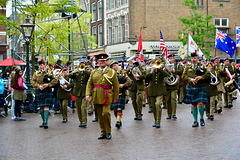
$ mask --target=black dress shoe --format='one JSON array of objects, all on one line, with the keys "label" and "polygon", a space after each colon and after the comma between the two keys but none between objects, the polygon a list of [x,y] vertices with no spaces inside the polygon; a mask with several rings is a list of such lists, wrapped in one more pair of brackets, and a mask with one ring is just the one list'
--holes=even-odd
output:
[{"label": "black dress shoe", "polygon": [[121,127],[121,122],[119,122],[117,121],[115,125],[118,129]]},{"label": "black dress shoe", "polygon": [[152,126],[152,127],[156,127],[156,123],[155,122]]},{"label": "black dress shoe", "polygon": [[198,122],[194,122],[192,126],[193,127],[198,127],[199,126]]},{"label": "black dress shoe", "polygon": [[234,105],[230,104],[229,103],[228,108],[232,108],[233,106]]},{"label": "black dress shoe", "polygon": [[216,111],[218,112],[216,113],[221,113],[222,111],[222,109],[220,109]]},{"label": "black dress shoe", "polygon": [[166,119],[171,119],[171,116],[167,116]]},{"label": "black dress shoe", "polygon": [[128,100],[124,103],[127,104],[128,104],[129,100]]},{"label": "black dress shoe", "polygon": [[138,117],[135,117],[134,120],[138,120]]},{"label": "black dress shoe", "polygon": [[44,123],[44,129],[48,129],[48,124],[46,123]]},{"label": "black dress shoe", "polygon": [[94,113],[92,111],[88,111],[88,115],[90,116]]},{"label": "black dress shoe", "polygon": [[142,107],[145,107],[147,105],[143,104]]},{"label": "black dress shoe", "polygon": [[105,139],[106,137],[106,135],[102,135],[102,134],[97,138],[100,139]]},{"label": "black dress shoe", "polygon": [[214,110],[214,113],[217,113],[217,110]]},{"label": "black dress shoe", "polygon": [[156,123],[156,128],[160,128],[160,123]]},{"label": "black dress shoe", "polygon": [[79,127],[82,127],[82,124],[80,124]]},{"label": "black dress shoe", "polygon": [[142,117],[138,117],[138,120],[142,120]]},{"label": "black dress shoe", "polygon": [[111,133],[107,133],[106,136],[106,137],[109,141],[112,137]]},{"label": "black dress shoe", "polygon": [[212,115],[208,118],[212,121],[214,120],[214,116]]},{"label": "black dress shoe", "polygon": [[148,113],[153,113],[153,110],[149,110]]},{"label": "black dress shoe", "polygon": [[177,117],[174,115],[171,117],[175,120],[177,120]]},{"label": "black dress shoe", "polygon": [[163,109],[167,109],[167,106],[163,106]]},{"label": "black dress shoe", "polygon": [[182,101],[179,101],[178,104],[182,104]]},{"label": "black dress shoe", "polygon": [[63,119],[62,123],[67,123],[68,120],[67,119]]},{"label": "black dress shoe", "polygon": [[200,119],[200,124],[201,126],[205,126],[205,124],[204,119]]},{"label": "black dress shoe", "polygon": [[92,122],[97,122],[99,120],[95,118],[95,119],[92,120]]},{"label": "black dress shoe", "polygon": [[39,126],[40,128],[44,127],[44,123],[43,123]]},{"label": "black dress shoe", "polygon": [[72,113],[75,113],[75,110],[72,110]]},{"label": "black dress shoe", "polygon": [[87,124],[82,124],[82,127],[85,128],[87,127]]},{"label": "black dress shoe", "polygon": [[228,108],[228,105],[224,105],[224,108]]}]

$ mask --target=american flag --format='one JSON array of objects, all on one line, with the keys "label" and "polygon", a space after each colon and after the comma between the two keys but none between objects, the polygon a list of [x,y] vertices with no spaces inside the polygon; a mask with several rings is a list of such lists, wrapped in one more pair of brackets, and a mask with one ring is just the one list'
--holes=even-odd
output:
[{"label": "american flag", "polygon": [[164,41],[161,30],[160,31],[160,48],[163,54],[165,54],[166,58],[167,58],[168,53],[167,48]]},{"label": "american flag", "polygon": [[240,28],[237,27],[236,30],[236,43],[237,47],[240,47]]}]

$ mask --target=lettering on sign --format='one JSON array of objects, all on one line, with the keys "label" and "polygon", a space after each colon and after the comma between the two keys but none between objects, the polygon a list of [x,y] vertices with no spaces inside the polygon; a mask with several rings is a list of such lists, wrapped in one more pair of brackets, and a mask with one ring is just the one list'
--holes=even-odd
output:
[{"label": "lettering on sign", "polygon": [[[172,49],[179,49],[180,47],[180,45],[166,45],[167,48]],[[158,48],[160,48],[160,44],[151,44],[149,47],[153,49]]]}]

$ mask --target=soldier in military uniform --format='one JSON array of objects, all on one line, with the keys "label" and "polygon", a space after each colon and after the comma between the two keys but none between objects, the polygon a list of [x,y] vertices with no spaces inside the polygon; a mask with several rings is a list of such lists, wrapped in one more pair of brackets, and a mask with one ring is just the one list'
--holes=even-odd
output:
[{"label": "soldier in military uniform", "polygon": [[[182,104],[182,102],[186,92],[186,84],[185,79],[184,81],[181,74],[180,79],[178,91],[178,104]],[[184,64],[186,64],[186,60],[185,60],[181,63],[183,63],[183,66],[182,66],[184,70],[185,66]]]},{"label": "soldier in military uniform", "polygon": [[[166,99],[167,109],[168,115],[166,119],[171,119],[172,117],[175,121],[177,119],[176,115],[177,101],[177,96],[178,92],[179,82],[175,83],[177,84],[171,85],[170,85],[166,83],[167,92]],[[174,65],[173,68],[168,68],[168,71],[173,73],[172,74],[180,75],[178,76],[180,77],[182,75],[183,71],[183,67],[175,62],[175,55],[176,54],[172,53],[167,56],[169,61],[170,65]]]},{"label": "soldier in military uniform", "polygon": [[123,115],[122,110],[126,109],[125,108],[125,90],[129,87],[131,86],[132,82],[130,78],[129,78],[127,74],[123,69],[119,70],[118,62],[117,61],[113,61],[110,66],[117,74],[119,85],[119,98],[117,103],[112,103],[110,107],[114,109],[114,114],[117,120],[115,127],[120,128],[122,126],[122,122],[121,119]]},{"label": "soldier in military uniform", "polygon": [[183,79],[188,82],[189,82],[189,84],[187,88],[187,92],[184,98],[183,102],[187,104],[192,104],[192,106],[191,110],[193,115],[194,121],[192,127],[197,127],[199,126],[198,121],[198,110],[199,108],[200,118],[200,124],[201,126],[205,126],[205,123],[203,118],[205,105],[207,103],[207,99],[205,85],[204,80],[210,77],[210,75],[209,71],[207,71],[205,66],[204,65],[204,64],[198,62],[198,56],[196,53],[192,53],[191,56],[191,61],[192,63],[185,68],[183,74]]},{"label": "soldier in military uniform", "polygon": [[50,73],[46,67],[45,63],[43,59],[42,58],[39,62],[39,71],[35,72],[33,75],[33,77],[31,83],[34,89],[35,87],[36,89],[35,97],[36,101],[37,107],[40,107],[40,112],[43,122],[39,127],[44,127],[46,130],[48,127],[49,108],[50,107],[52,107],[53,103],[53,95],[51,87],[55,86],[58,82],[58,81],[54,76],[54,75]]},{"label": "soldier in military uniform", "polygon": [[[71,80],[67,74],[68,74],[68,69],[66,68],[65,67],[62,71],[62,73],[63,79],[60,79],[60,86],[59,87],[57,93],[57,97],[59,101],[62,115],[63,116],[63,120],[62,123],[66,123],[68,121],[67,112],[68,103],[71,98],[71,88],[72,88],[74,84],[72,78]],[[62,80],[64,83],[61,82]],[[65,82],[66,81],[68,82]]]},{"label": "soldier in military uniform", "polygon": [[[75,98],[75,102],[77,111],[80,124],[79,127],[87,128],[87,102],[85,98],[86,88],[86,86],[90,76],[90,72],[85,69],[85,66],[86,62],[82,61],[81,61],[79,65],[79,68],[75,69],[70,75],[69,73],[69,78],[74,78],[75,80],[74,88],[73,91],[73,95]],[[82,69],[81,67],[82,65]]]},{"label": "soldier in military uniform", "polygon": [[[130,90],[131,100],[132,98],[132,104],[135,112],[135,116],[134,120],[142,120],[142,115],[143,117],[142,110],[143,103],[144,89],[144,81],[143,81],[145,77],[145,72],[141,66],[140,65],[137,55],[134,59],[133,63],[133,67],[127,71],[128,75],[133,82],[133,83],[129,90]],[[136,71],[137,71],[137,73],[133,73]]]},{"label": "soldier in military uniform", "polygon": [[111,123],[110,106],[112,102],[115,103],[118,101],[119,95],[119,85],[117,75],[114,70],[106,66],[106,64],[107,54],[101,54],[96,56],[97,59],[100,67],[99,68],[92,71],[89,79],[87,84],[86,93],[86,100],[90,102],[90,96],[93,95],[93,100],[94,106],[97,111],[99,124],[101,131],[101,135],[97,138],[100,139],[106,139],[104,138],[110,139],[112,138],[111,131]]},{"label": "soldier in military uniform", "polygon": [[[167,95],[166,86],[164,81],[164,77],[168,76],[168,73],[161,68],[160,69],[160,64],[157,69],[155,65],[153,67],[152,65],[151,71],[146,75],[146,79],[149,79],[149,86],[148,91],[149,95],[150,103],[152,107],[154,116],[155,123],[154,123],[153,127],[160,128],[161,117],[162,113],[162,103],[163,95]],[[154,60],[154,64],[157,60],[160,61],[159,57]]]},{"label": "soldier in military uniform", "polygon": [[217,75],[220,80],[219,86],[218,84],[217,87],[218,92],[217,97],[217,104],[215,109],[217,113],[221,113],[222,111],[222,107],[223,105],[222,100],[222,96],[225,92],[225,89],[223,83],[223,76],[221,76],[220,72],[222,72],[223,66],[220,65],[220,58],[221,57],[217,56],[214,59],[214,61],[213,70],[217,72]]}]

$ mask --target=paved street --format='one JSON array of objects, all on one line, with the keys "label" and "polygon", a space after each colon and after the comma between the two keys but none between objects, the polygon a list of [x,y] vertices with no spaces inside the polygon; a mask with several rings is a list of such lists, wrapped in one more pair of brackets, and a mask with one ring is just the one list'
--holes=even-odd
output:
[{"label": "paved street", "polygon": [[224,109],[222,114],[217,114],[214,121],[207,120],[205,116],[206,126],[204,127],[192,128],[193,119],[190,113],[190,105],[178,105],[177,113],[178,121],[170,120],[166,120],[166,111],[164,108],[162,120],[161,129],[152,128],[153,121],[153,117],[152,113],[147,113],[148,107],[143,108],[143,112],[144,116],[142,121],[134,121],[134,112],[131,104],[128,104],[124,112],[123,125],[122,129],[117,129],[114,125],[116,121],[112,114],[112,132],[113,138],[110,140],[97,140],[100,133],[98,124],[91,122],[94,116],[88,116],[88,128],[78,128],[79,123],[77,119],[77,114],[69,112],[69,122],[65,124],[61,123],[62,119],[61,115],[53,116],[49,117],[49,129],[43,129],[38,127],[41,123],[41,117],[37,114],[26,113],[22,116],[28,120],[24,122],[18,122],[12,121],[10,116],[4,118],[0,117],[0,160],[7,160],[11,159],[22,160],[69,160],[102,159],[106,160],[111,159],[167,159],[182,159],[187,160],[198,159],[221,159],[236,160],[240,159],[240,137],[239,120],[240,114],[239,99],[234,101],[232,109]]}]

